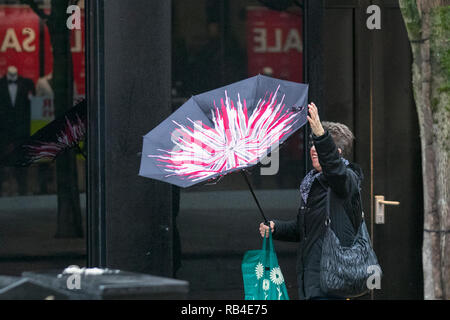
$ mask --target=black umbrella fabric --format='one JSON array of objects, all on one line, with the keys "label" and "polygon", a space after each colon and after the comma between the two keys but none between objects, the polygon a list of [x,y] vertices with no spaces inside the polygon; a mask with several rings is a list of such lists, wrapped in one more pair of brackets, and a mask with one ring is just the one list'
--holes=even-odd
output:
[{"label": "black umbrella fabric", "polygon": [[11,152],[4,155],[0,161],[0,164],[4,166],[28,166],[46,159],[52,160],[65,151],[72,148],[78,148],[80,142],[85,139],[87,123],[87,108],[86,101],[83,99],[77,103],[62,116],[54,120],[38,131],[25,141],[15,147]]},{"label": "black umbrella fabric", "polygon": [[280,145],[292,134],[307,122],[307,106],[308,85],[259,75],[226,86],[193,96],[165,120],[143,137],[143,147],[139,175],[159,180],[185,188],[205,181],[209,181],[238,170],[244,169],[255,165],[269,153]]}]

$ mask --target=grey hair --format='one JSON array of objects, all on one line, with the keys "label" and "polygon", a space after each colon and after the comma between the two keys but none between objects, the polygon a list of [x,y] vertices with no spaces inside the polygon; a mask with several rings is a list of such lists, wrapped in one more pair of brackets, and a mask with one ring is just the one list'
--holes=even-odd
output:
[{"label": "grey hair", "polygon": [[342,150],[342,156],[346,157],[350,156],[352,151],[353,145],[353,141],[355,138],[351,130],[345,125],[341,123],[324,121],[322,123],[323,128],[330,133],[337,147]]}]

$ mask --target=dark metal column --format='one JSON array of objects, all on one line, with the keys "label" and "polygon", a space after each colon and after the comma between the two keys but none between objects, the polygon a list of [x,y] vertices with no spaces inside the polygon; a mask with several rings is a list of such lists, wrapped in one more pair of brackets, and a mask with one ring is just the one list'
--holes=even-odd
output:
[{"label": "dark metal column", "polygon": [[[314,102],[319,108],[320,117],[324,119],[323,106],[324,108],[323,89],[323,29],[323,17],[324,7],[323,0],[303,0],[303,11],[303,64],[304,82],[309,84],[308,102]],[[304,129],[304,141],[305,151],[304,156],[305,170],[304,175],[311,169],[311,163],[309,153],[308,143],[310,131],[309,124]]]},{"label": "dark metal column", "polygon": [[[323,106],[323,54],[323,15],[324,9],[323,0],[304,0],[304,17],[305,21],[304,26],[305,29],[304,34],[304,50],[306,75],[305,82],[309,83],[309,101],[313,101],[318,106]],[[324,115],[320,114],[321,118]]]},{"label": "dark metal column", "polygon": [[89,124],[88,204],[89,266],[97,265],[131,271],[172,276],[172,186],[138,176],[143,135],[153,128],[171,113],[170,95],[171,89],[171,1],[164,0],[96,1],[89,1],[88,46],[92,46],[88,52]]},{"label": "dark metal column", "polygon": [[105,161],[104,157],[105,135],[104,123],[105,119],[104,86],[104,39],[103,0],[91,0],[86,2],[86,80],[88,113],[87,158],[87,254],[87,265],[90,267],[98,266],[103,268],[106,264],[105,217],[104,193],[105,191]]}]

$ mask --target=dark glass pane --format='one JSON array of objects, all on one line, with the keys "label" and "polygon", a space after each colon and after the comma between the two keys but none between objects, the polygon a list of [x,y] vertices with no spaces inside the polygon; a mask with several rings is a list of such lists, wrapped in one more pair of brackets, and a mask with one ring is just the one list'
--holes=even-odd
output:
[{"label": "dark glass pane", "polygon": [[[56,2],[58,7],[52,8],[53,1],[35,1],[37,9],[18,1],[0,1],[0,144],[1,162],[0,171],[0,274],[19,275],[24,271],[59,268],[74,264],[85,265],[84,211],[85,207],[85,159],[75,148],[62,152],[55,160],[44,156],[44,149],[49,150],[67,137],[67,132],[59,128],[54,130],[54,144],[39,145],[30,161],[30,150],[24,147],[38,142],[31,137],[40,130],[44,130],[55,118],[62,115],[85,96],[84,0],[76,3],[79,13],[72,22],[80,23],[79,27],[72,30],[65,26],[70,15],[66,13],[69,1]],[[53,19],[59,19],[60,28],[51,30],[39,14],[48,14],[53,11]],[[65,52],[60,49],[70,46],[70,51]],[[27,150],[25,155],[17,151]]]}]

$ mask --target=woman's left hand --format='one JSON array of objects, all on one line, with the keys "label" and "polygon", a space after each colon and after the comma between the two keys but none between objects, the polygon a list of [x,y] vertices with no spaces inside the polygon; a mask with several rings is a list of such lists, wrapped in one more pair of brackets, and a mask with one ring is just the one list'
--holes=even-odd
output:
[{"label": "woman's left hand", "polygon": [[325,132],[320,121],[318,110],[314,103],[312,101],[308,106],[309,116],[307,116],[307,120],[308,120],[311,127],[312,133],[317,137],[322,136]]}]

